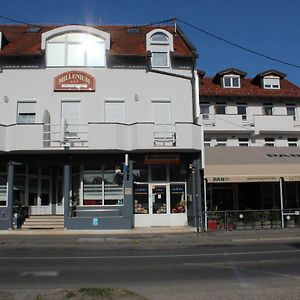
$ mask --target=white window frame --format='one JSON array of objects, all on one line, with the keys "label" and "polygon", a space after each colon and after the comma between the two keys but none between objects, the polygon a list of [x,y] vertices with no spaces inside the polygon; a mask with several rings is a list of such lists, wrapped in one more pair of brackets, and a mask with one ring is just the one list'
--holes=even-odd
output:
[{"label": "white window frame", "polygon": [[248,147],[249,145],[249,139],[247,138],[238,138],[238,143],[240,147]]},{"label": "white window frame", "polygon": [[[223,78],[223,87],[226,88],[240,88],[241,86],[240,80],[240,76],[238,75],[224,75]],[[230,81],[230,85],[226,85],[225,83],[225,79],[229,79]],[[234,79],[238,79],[238,86],[234,86]]]},{"label": "white window frame", "polygon": [[[296,119],[296,105],[294,104],[286,104],[287,116],[293,116],[293,120],[295,121]],[[293,114],[289,114],[289,110],[287,109],[292,108],[294,113]]]},{"label": "white window frame", "polygon": [[[173,36],[172,34],[165,30],[161,29],[155,29],[146,34],[146,50],[151,52],[152,54],[155,53],[166,53],[167,59],[167,64],[161,65],[154,65],[153,55],[151,55],[151,66],[154,68],[171,68],[170,51],[174,51]],[[161,34],[166,36],[166,40],[164,41],[153,41],[153,37],[157,34]]]},{"label": "white window frame", "polygon": [[[37,101],[34,99],[22,99],[17,101],[17,114],[16,118],[17,120],[17,124],[32,124],[36,122],[36,105]],[[20,106],[23,104],[30,104],[35,107],[34,111],[32,112],[20,112]],[[29,115],[34,116],[34,118],[33,122],[24,122],[20,121],[20,115]]]},{"label": "white window frame", "polygon": [[280,77],[274,76],[265,76],[263,79],[263,85],[264,89],[280,89]]},{"label": "white window frame", "polygon": [[[155,68],[169,68],[170,66],[170,59],[169,52],[165,51],[153,51],[151,57],[151,66]],[[166,58],[166,64],[154,64],[155,59],[154,58],[154,54],[165,54]]]},{"label": "white window frame", "polygon": [[[227,110],[227,106],[226,102],[216,102],[215,105],[215,114],[217,115],[221,114],[219,115],[226,115]],[[218,111],[218,107],[223,107],[224,105],[224,113],[219,114],[221,113],[218,113],[217,109]]]},{"label": "white window frame", "polygon": [[265,144],[263,144],[267,147],[275,147],[275,138],[267,138],[269,137],[265,138]]},{"label": "white window frame", "polygon": [[[87,32],[80,32],[74,31],[76,32],[65,32],[59,35],[53,36],[49,38],[46,42],[47,47],[46,48],[46,63],[47,67],[106,67],[106,53],[105,48],[106,46],[104,38]],[[92,40],[92,45],[102,45],[103,51],[98,55],[102,54],[103,56],[100,63],[96,63],[92,64],[88,63],[89,59],[89,49],[84,47],[85,43],[82,41],[75,41],[68,38],[73,34],[82,34],[83,38]],[[50,54],[48,45],[63,45],[61,51],[63,51],[63,63],[49,63],[49,56]],[[83,61],[79,63],[69,64],[68,62],[71,57],[69,54],[69,46],[75,46],[77,45],[82,48],[83,58],[82,56]],[[61,37],[62,41],[56,41],[54,40],[59,37]],[[94,38],[98,39],[98,41],[93,41]]]},{"label": "white window frame", "polygon": [[[210,106],[209,102],[200,102],[200,113],[202,116],[204,120],[208,120],[210,116]],[[207,110],[207,112],[203,112],[203,110]]]},{"label": "white window frame", "polygon": [[216,138],[216,142],[215,146],[218,147],[226,147],[227,145],[227,138],[225,137],[218,137]]},{"label": "white window frame", "polygon": [[[274,115],[274,108],[273,103],[263,103],[262,111],[263,115],[267,116],[271,116]],[[270,113],[268,113],[268,109],[270,109]]]},{"label": "white window frame", "polygon": [[289,137],[291,138],[287,138],[287,141],[288,147],[298,147],[298,139],[294,137]]},{"label": "white window frame", "polygon": [[[105,101],[104,114],[104,118],[105,122],[110,123],[125,123],[126,121],[126,110],[125,99],[123,98],[106,98]],[[107,118],[107,103],[118,103],[122,104],[123,112],[123,120],[121,121],[108,121]]]},{"label": "white window frame", "polygon": [[[242,116],[242,120],[245,121],[247,120],[247,113],[248,107],[246,103],[238,103],[236,104],[237,110],[237,114]],[[245,108],[245,114],[240,114],[239,111],[239,107],[241,107]]]},{"label": "white window frame", "polygon": [[211,137],[204,137],[204,146],[206,147],[210,147],[211,145]]}]

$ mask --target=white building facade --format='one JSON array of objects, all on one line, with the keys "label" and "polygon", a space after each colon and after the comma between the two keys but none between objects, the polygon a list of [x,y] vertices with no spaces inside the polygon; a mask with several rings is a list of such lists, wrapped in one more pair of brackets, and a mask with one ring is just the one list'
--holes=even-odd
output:
[{"label": "white building facade", "polygon": [[[237,69],[228,69],[218,73],[212,78],[207,78],[200,71],[200,108],[204,126],[206,201],[206,211],[277,210],[281,210],[280,222],[282,227],[290,217],[299,220],[298,215],[300,204],[300,154],[299,150],[300,134],[300,89],[292,83],[285,79],[286,75],[275,70],[270,70],[260,73],[254,78],[247,78],[245,72]],[[285,213],[288,219],[284,219]]]},{"label": "white building facade", "polygon": [[63,216],[65,229],[122,229],[140,226],[170,226],[187,225],[194,217],[196,197],[195,188],[196,183],[192,179],[191,171],[200,168],[201,130],[197,117],[198,93],[196,84],[198,75],[194,70],[197,54],[182,32],[172,27],[139,27],[113,26],[95,27],[74,25],[29,27],[29,26],[0,26],[1,38],[0,57],[1,61],[0,88],[1,109],[0,114],[0,152],[1,180],[0,223],[2,229],[12,228],[13,214],[18,213],[28,217],[35,215]]}]

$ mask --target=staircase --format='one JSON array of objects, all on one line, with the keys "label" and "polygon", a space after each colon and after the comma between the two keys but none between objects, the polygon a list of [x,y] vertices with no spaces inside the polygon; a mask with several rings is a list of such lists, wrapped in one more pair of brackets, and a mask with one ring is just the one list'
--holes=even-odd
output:
[{"label": "staircase", "polygon": [[64,216],[60,215],[33,215],[27,218],[26,218],[22,226],[22,229],[63,229],[64,227]]}]

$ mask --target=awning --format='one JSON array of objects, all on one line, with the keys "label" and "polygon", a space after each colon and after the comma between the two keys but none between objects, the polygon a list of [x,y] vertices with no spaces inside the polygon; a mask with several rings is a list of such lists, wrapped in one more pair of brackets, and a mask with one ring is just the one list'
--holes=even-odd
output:
[{"label": "awning", "polygon": [[281,177],[286,181],[300,181],[300,148],[296,147],[205,147],[205,165],[204,174],[208,182],[222,183],[233,182],[266,182],[279,181]]}]

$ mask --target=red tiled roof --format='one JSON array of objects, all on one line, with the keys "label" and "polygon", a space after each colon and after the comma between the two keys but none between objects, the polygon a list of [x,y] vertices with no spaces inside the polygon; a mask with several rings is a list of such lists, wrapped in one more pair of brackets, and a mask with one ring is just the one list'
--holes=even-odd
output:
[{"label": "red tiled roof", "polygon": [[[114,55],[135,55],[142,56],[146,55],[146,34],[154,29],[161,28],[168,31],[173,34],[174,40],[174,51],[173,55],[178,56],[191,57],[195,55],[189,47],[187,43],[179,33],[174,34],[174,28],[169,26],[163,26],[159,27],[151,26],[138,26],[139,32],[137,33],[128,33],[127,28],[133,28],[133,26],[90,26],[102,30],[111,34],[111,48],[110,53]],[[38,55],[42,53],[41,46],[41,34],[48,31],[62,26],[47,26],[41,25],[36,26],[42,29],[36,33],[26,33],[25,31],[32,26],[6,25],[0,25],[0,30],[4,35],[8,42],[0,51],[0,56],[11,56],[34,55]]]},{"label": "red tiled roof", "polygon": [[200,96],[212,96],[227,97],[231,96],[246,97],[300,97],[300,88],[293,84],[287,80],[283,79],[280,80],[280,89],[265,89],[261,87],[258,81],[252,78],[241,78],[241,88],[225,88],[221,87],[219,83],[214,82],[214,78],[208,78],[204,77],[206,78],[200,79],[201,84],[200,89]]}]

